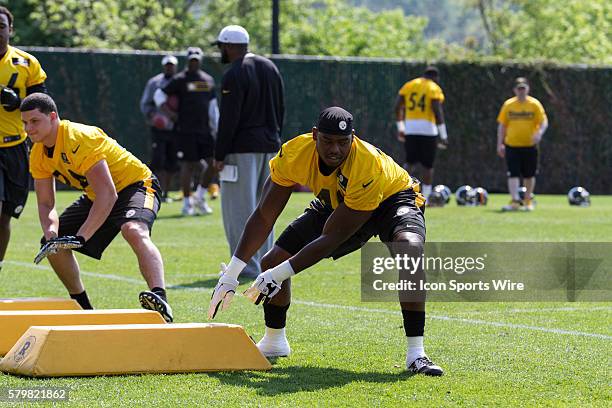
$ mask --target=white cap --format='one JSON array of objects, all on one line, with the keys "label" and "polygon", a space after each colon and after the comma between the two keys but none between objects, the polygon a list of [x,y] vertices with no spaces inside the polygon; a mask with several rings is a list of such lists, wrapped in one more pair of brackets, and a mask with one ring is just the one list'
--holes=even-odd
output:
[{"label": "white cap", "polygon": [[187,58],[188,60],[195,59],[199,61],[202,59],[203,55],[202,50],[198,47],[189,47],[187,51]]},{"label": "white cap", "polygon": [[176,57],[172,55],[167,55],[163,57],[162,61],[162,65],[164,66],[167,64],[169,64],[178,65],[178,61]]},{"label": "white cap", "polygon": [[219,34],[217,41],[213,42],[212,45],[218,45],[219,43],[240,44],[249,44],[249,35],[245,28],[241,26],[237,25],[230,25],[223,28]]}]

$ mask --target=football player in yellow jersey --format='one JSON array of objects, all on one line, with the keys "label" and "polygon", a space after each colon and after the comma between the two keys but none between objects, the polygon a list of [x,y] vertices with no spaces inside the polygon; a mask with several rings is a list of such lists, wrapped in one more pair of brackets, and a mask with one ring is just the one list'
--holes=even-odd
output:
[{"label": "football player in yellow jersey", "polygon": [[[505,211],[516,211],[522,207],[528,211],[533,211],[533,194],[538,162],[538,146],[548,126],[547,116],[541,103],[535,98],[529,96],[529,85],[526,78],[520,77],[515,80],[514,92],[516,97],[506,100],[498,114],[497,151],[499,156],[506,159],[508,171],[508,187],[512,201],[501,209]],[[523,202],[519,196],[519,189],[520,177],[523,177],[526,191]]]},{"label": "football player in yellow jersey", "polygon": [[[371,237],[378,235],[389,247],[391,253],[408,253],[412,256],[422,256],[425,237],[424,198],[419,192],[419,185],[406,171],[380,150],[355,136],[352,126],[353,116],[341,107],[330,107],[321,112],[317,125],[311,133],[299,136],[285,143],[270,163],[271,174],[264,187],[261,200],[247,222],[236,250],[229,264],[222,266],[222,275],[213,293],[208,313],[209,318],[214,318],[219,308],[227,309],[238,285],[237,279],[246,264],[262,245],[288,201],[296,184],[306,184],[316,195],[309,208],[288,226],[261,262],[262,273],[244,294],[256,304],[263,302],[265,321],[265,335],[257,345],[264,355],[271,357],[288,355],[291,351],[285,334],[286,316],[291,297],[291,277],[328,257],[336,259],[361,248]],[[406,364],[409,371],[430,375],[442,375],[443,371],[426,356],[423,346],[425,315],[425,302],[422,298],[400,302],[408,345]]]},{"label": "football player in yellow jersey", "polygon": [[422,167],[422,192],[426,199],[431,192],[433,182],[434,164],[436,153],[438,146],[445,149],[448,139],[443,110],[444,95],[438,83],[439,73],[436,67],[431,66],[426,68],[422,76],[405,83],[399,91],[395,106],[397,130],[397,137],[399,141],[404,143],[408,170],[411,174],[415,172],[418,162]]},{"label": "football player in yellow jersey", "polygon": [[36,58],[25,52],[9,45],[9,39],[13,31],[13,16],[7,8],[0,6],[0,182],[0,269],[2,264],[10,238],[10,225],[11,217],[15,218],[19,217],[26,203],[29,185],[28,162],[28,151],[25,141],[26,135],[22,125],[19,109],[21,99],[27,95],[36,92],[47,92],[44,83],[46,75]]},{"label": "football player in yellow jersey", "polygon": [[[136,255],[141,272],[150,289],[139,294],[139,301],[144,308],[157,311],[170,323],[173,319],[172,311],[166,298],[163,263],[160,252],[150,238],[150,232],[160,206],[161,189],[157,180],[148,167],[98,128],[60,119],[56,105],[50,95],[35,93],[25,98],[21,105],[21,114],[26,132],[33,143],[30,159],[30,170],[34,179],[40,221],[43,232],[42,247],[35,260],[36,264],[46,257],[71,296],[85,309],[92,308],[80,277],[79,266],[72,249],[99,260],[104,250],[120,231]],[[55,179],[80,190],[84,190],[84,194],[65,210],[59,217],[55,208]]]}]

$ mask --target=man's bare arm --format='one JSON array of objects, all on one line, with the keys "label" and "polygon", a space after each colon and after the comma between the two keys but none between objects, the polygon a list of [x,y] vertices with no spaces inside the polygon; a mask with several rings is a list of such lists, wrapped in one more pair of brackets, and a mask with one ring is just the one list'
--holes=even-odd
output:
[{"label": "man's bare arm", "polygon": [[44,179],[35,179],[34,182],[35,190],[37,198],[37,203],[40,223],[46,240],[57,237],[59,226],[59,219],[57,211],[55,207],[55,182],[53,178],[46,178]]},{"label": "man's bare arm", "polygon": [[307,245],[289,260],[295,274],[315,264],[324,258],[328,256],[344,242],[359,230],[372,215],[372,211],[359,211],[351,209],[343,203],[336,208],[328,219],[323,229],[321,236]]},{"label": "man's bare arm", "polygon": [[284,187],[275,183],[268,177],[264,185],[262,197],[256,209],[250,216],[244,229],[234,255],[241,260],[248,262],[264,243],[271,231],[276,221],[285,207],[293,191],[293,187]]},{"label": "man's bare arm", "polygon": [[85,175],[89,184],[92,188],[95,194],[95,199],[89,213],[88,217],[80,228],[76,235],[81,236],[88,241],[93,235],[102,225],[106,221],[117,199],[117,194],[108,165],[105,160],[100,160],[89,169]]}]

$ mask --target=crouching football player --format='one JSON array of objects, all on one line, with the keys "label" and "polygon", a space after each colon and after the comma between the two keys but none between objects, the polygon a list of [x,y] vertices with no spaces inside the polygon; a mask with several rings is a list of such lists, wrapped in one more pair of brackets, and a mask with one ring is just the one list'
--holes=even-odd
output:
[{"label": "crouching football player", "polygon": [[[291,297],[291,277],[327,257],[337,258],[361,248],[372,236],[377,235],[388,245],[392,254],[403,247],[412,257],[422,255],[425,238],[425,226],[423,213],[424,197],[420,194],[418,182],[412,179],[406,171],[380,150],[356,137],[352,128],[352,115],[341,107],[331,107],[321,112],[317,125],[310,134],[301,135],[285,143],[270,162],[271,176],[267,181],[259,204],[248,220],[237,248],[229,264],[222,266],[222,275],[213,293],[208,314],[213,319],[219,308],[227,309],[238,285],[237,278],[246,264],[264,242],[285,206],[296,184],[307,185],[317,196],[303,214],[290,224],[261,262],[263,272],[244,294],[257,304],[263,303],[266,327],[264,336],[257,346],[266,357],[287,356],[291,350],[285,334],[286,316]],[[426,356],[423,346],[425,318],[425,302],[423,296],[416,300],[400,298],[404,327],[408,343],[406,362],[407,369],[415,373],[430,375],[442,375],[443,371]]]},{"label": "crouching football player", "polygon": [[[60,120],[55,102],[47,94],[35,93],[25,98],[21,105],[21,113],[26,132],[33,143],[30,159],[30,170],[34,180],[41,226],[43,230],[42,247],[35,260],[36,264],[46,257],[71,296],[85,309],[92,308],[80,277],[79,266],[72,249],[99,260],[104,250],[120,231],[137,256],[140,269],[150,289],[139,294],[139,301],[144,308],[159,312],[166,321],[171,322],[173,318],[172,311],[166,299],[163,264],[160,252],[150,239],[150,232],[160,206],[161,188],[149,168],[100,129],[96,127]],[[84,194],[65,210],[59,217],[55,208],[55,179],[80,190],[84,190]]]}]

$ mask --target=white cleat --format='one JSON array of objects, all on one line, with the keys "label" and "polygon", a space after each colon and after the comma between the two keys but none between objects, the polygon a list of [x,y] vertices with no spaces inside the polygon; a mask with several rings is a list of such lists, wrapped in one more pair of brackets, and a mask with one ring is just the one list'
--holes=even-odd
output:
[{"label": "white cleat", "polygon": [[181,211],[181,215],[184,216],[191,216],[195,215],[195,210],[193,206],[188,206],[190,207],[184,206]]},{"label": "white cleat", "polygon": [[198,212],[203,215],[209,215],[213,213],[213,211],[205,200],[196,200],[196,201],[195,205]]},{"label": "white cleat", "polygon": [[263,355],[268,358],[281,357],[286,357],[290,355],[291,349],[287,340],[285,336],[276,336],[276,338],[272,339],[268,336],[263,335],[265,336],[256,344],[258,348]]}]

